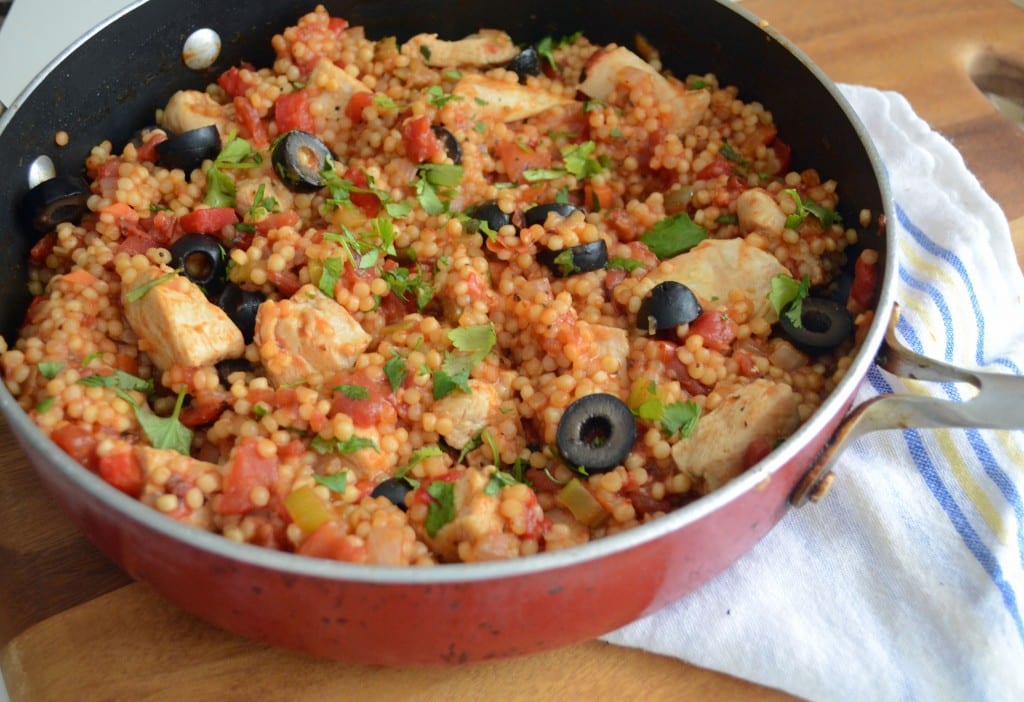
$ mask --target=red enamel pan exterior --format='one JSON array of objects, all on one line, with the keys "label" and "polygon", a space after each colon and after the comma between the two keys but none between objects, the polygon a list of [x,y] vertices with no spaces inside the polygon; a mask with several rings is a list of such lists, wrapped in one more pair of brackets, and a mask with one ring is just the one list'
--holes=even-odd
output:
[{"label": "red enamel pan exterior", "polygon": [[[884,337],[886,314],[879,314],[847,376],[809,422],[758,465],[717,492],[648,525],[573,549],[506,562],[413,569],[369,567],[301,557],[240,544],[175,522],[118,492],[71,460],[38,430],[5,389],[0,389],[0,408],[43,480],[79,526],[113,561],[184,609],[219,626],[270,643],[334,658],[381,664],[445,664],[520,655],[586,640],[617,628],[690,593],[731,565],[785,515],[792,492],[845,414]],[[401,39],[426,30],[454,39],[483,27],[500,27],[522,42],[583,30],[596,41],[631,45],[637,32],[661,50],[664,63],[679,74],[713,72],[773,111],[781,133],[793,147],[795,168],[813,165],[837,182],[848,222],[866,207],[877,222],[861,234],[866,244],[881,251],[885,263],[879,310],[891,310],[894,266],[883,225],[891,203],[880,163],[857,120],[835,87],[793,47],[740,8],[710,0],[687,3],[523,0],[499,8],[490,2],[389,0],[364,2],[325,2],[331,13],[366,26],[369,37],[396,34]],[[201,86],[244,58],[258,66],[270,63],[269,37],[311,9],[313,3],[271,0],[215,3],[174,0],[151,0],[132,7],[68,49],[0,118],[0,159],[7,173],[0,187],[0,267],[14,273],[0,280],[0,331],[12,339],[28,302],[24,274],[31,237],[17,205],[28,186],[28,166],[40,155],[50,156],[60,173],[78,173],[90,146],[105,138],[127,141],[136,129],[152,122],[154,110],[177,88]],[[197,28],[213,27],[225,41],[219,61],[205,73],[185,68],[180,56],[184,38]],[[61,128],[72,136],[72,145],[58,150],[52,137]]]}]

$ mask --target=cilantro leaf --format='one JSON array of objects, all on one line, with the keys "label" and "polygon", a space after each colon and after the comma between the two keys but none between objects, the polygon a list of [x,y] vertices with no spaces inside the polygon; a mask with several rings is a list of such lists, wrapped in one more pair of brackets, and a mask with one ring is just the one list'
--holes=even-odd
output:
[{"label": "cilantro leaf", "polygon": [[573,250],[569,248],[561,251],[552,259],[552,263],[557,267],[559,272],[563,277],[568,276],[580,270],[575,264]]},{"label": "cilantro leaf", "polygon": [[342,384],[333,388],[334,391],[339,392],[350,399],[357,400],[365,400],[370,398],[370,392],[365,386],[346,384]]},{"label": "cilantro leaf", "polygon": [[428,511],[424,526],[428,535],[432,537],[436,536],[442,527],[455,519],[455,504],[454,483],[434,481],[425,488],[427,494],[434,499],[428,507]]},{"label": "cilantro leaf", "polygon": [[786,274],[780,274],[773,277],[770,282],[771,288],[767,298],[779,316],[785,315],[795,328],[802,328],[802,303],[809,295],[810,282],[809,276],[805,275],[802,280],[798,281]]},{"label": "cilantro leaf", "polygon": [[157,286],[175,277],[178,273],[173,271],[157,277],[131,289],[125,295],[125,300],[129,303],[133,303],[139,301],[151,290]]},{"label": "cilantro leaf", "polygon": [[421,164],[418,168],[418,177],[415,183],[417,198],[423,209],[428,215],[435,216],[448,211],[447,201],[452,195],[451,189],[460,184],[464,173],[463,166],[448,164]]},{"label": "cilantro leaf", "polygon": [[55,362],[51,361],[43,361],[38,364],[38,370],[43,377],[47,379],[53,379],[65,365],[62,361]]},{"label": "cilantro leaf", "polygon": [[786,189],[782,191],[789,195],[796,205],[796,211],[786,217],[785,228],[794,229],[804,222],[809,215],[814,215],[821,223],[824,228],[828,230],[833,224],[842,223],[839,214],[809,199],[803,200],[796,189]]},{"label": "cilantro leaf", "polygon": [[662,428],[669,437],[677,433],[682,437],[689,437],[695,430],[703,409],[690,399],[685,402],[675,402],[665,406],[661,420]]},{"label": "cilantro leaf", "polygon": [[516,476],[505,471],[497,470],[491,476],[483,490],[484,494],[491,496],[497,495],[503,487],[515,485],[521,482]]},{"label": "cilantro leaf", "polygon": [[702,241],[707,238],[707,231],[702,227],[694,223],[686,212],[682,212],[666,218],[657,223],[640,237],[641,241],[660,259],[666,259],[688,251]]},{"label": "cilantro leaf", "polygon": [[552,180],[567,175],[568,171],[560,168],[529,168],[522,171],[522,177],[528,182],[535,182],[547,180]]},{"label": "cilantro leaf", "polygon": [[122,394],[122,398],[129,402],[132,406],[137,420],[146,436],[154,448],[173,450],[186,456],[190,455],[193,432],[178,420],[186,394],[184,386],[179,391],[171,417],[161,417],[152,412],[147,406],[137,404],[129,395]]},{"label": "cilantro leaf", "polygon": [[492,322],[487,324],[456,328],[447,333],[459,353],[446,352],[441,368],[433,373],[433,395],[435,400],[445,397],[457,388],[465,392],[470,392],[468,381],[473,367],[491,352],[496,342],[496,333]]},{"label": "cilantro leaf", "polygon": [[402,385],[409,372],[406,361],[398,352],[393,350],[392,356],[384,365],[384,372],[393,391],[397,391]]},{"label": "cilantro leaf", "polygon": [[317,285],[321,292],[328,297],[333,298],[335,289],[344,267],[344,263],[340,257],[328,257],[322,261],[322,271],[319,279]]},{"label": "cilantro leaf", "polygon": [[116,370],[110,375],[102,375],[96,374],[82,378],[77,383],[89,387],[107,387],[125,391],[137,391],[147,395],[153,392],[153,381],[143,379],[120,370]]},{"label": "cilantro leaf", "polygon": [[571,145],[561,150],[566,171],[582,180],[599,174],[605,170],[600,161],[590,157],[596,147],[595,142],[591,140],[579,144]]},{"label": "cilantro leaf", "polygon": [[348,471],[341,471],[341,472],[328,475],[313,474],[314,481],[318,484],[326,487],[333,492],[343,494],[347,488],[347,483]]},{"label": "cilantro leaf", "polygon": [[367,448],[371,448],[379,453],[379,450],[375,442],[368,438],[354,435],[347,440],[333,439],[324,439],[319,436],[315,436],[310,443],[310,448],[320,454],[323,455],[330,453],[351,454]]},{"label": "cilantro leaf", "polygon": [[462,100],[464,96],[453,94],[445,94],[443,88],[439,85],[432,85],[426,91],[429,102],[439,108],[443,108],[448,102]]},{"label": "cilantro leaf", "polygon": [[35,407],[35,411],[41,414],[47,412],[54,403],[56,398],[52,396],[49,396],[44,399]]},{"label": "cilantro leaf", "polygon": [[620,269],[629,273],[640,268],[646,267],[644,263],[636,259],[628,258],[615,257],[608,260],[607,268],[612,269]]},{"label": "cilantro leaf", "polygon": [[448,336],[458,350],[468,352],[481,353],[481,358],[489,353],[493,348],[496,342],[496,333],[493,323],[456,328],[448,332]]}]

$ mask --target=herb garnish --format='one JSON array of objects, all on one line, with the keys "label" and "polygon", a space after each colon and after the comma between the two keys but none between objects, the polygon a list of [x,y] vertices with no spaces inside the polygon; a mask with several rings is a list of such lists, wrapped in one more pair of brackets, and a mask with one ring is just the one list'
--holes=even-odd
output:
[{"label": "herb garnish", "polygon": [[371,448],[375,451],[380,452],[375,442],[368,438],[354,435],[347,440],[333,439],[325,439],[319,436],[315,436],[310,443],[310,448],[320,454],[323,455],[330,453],[351,454],[367,448]]},{"label": "herb garnish", "polygon": [[798,281],[786,274],[780,274],[772,277],[770,282],[771,288],[767,296],[769,301],[779,316],[785,315],[795,328],[802,328],[802,303],[809,295],[810,282],[809,276],[805,275],[802,280]]},{"label": "herb garnish", "polygon": [[433,396],[435,400],[443,398],[457,388],[465,392],[469,393],[468,381],[472,369],[491,352],[496,342],[496,334],[493,322],[487,324],[456,328],[448,332],[448,336],[455,346],[457,354],[447,350],[441,368],[433,373]]},{"label": "herb garnish", "polygon": [[316,483],[324,486],[332,491],[343,495],[347,488],[347,483],[348,471],[342,471],[328,475],[324,475],[314,474],[313,478]]},{"label": "herb garnish", "polygon": [[803,200],[796,189],[786,189],[782,192],[789,194],[796,205],[796,212],[787,216],[785,224],[786,228],[793,229],[799,226],[806,220],[807,216],[812,214],[818,218],[824,228],[829,229],[833,224],[842,223],[839,214],[809,199]]},{"label": "herb garnish", "polygon": [[425,488],[427,494],[434,499],[428,507],[428,511],[424,526],[427,533],[430,537],[435,537],[442,527],[455,519],[455,504],[454,485],[448,482],[434,481]]},{"label": "herb garnish", "polygon": [[666,259],[688,251],[702,241],[707,238],[707,231],[692,221],[686,212],[681,212],[675,215],[665,218],[657,223],[640,237],[641,241],[660,259]]}]

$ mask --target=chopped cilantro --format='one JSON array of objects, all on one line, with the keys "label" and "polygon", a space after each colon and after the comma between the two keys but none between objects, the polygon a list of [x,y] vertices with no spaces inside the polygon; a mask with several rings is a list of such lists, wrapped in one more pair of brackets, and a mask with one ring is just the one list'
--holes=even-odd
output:
[{"label": "chopped cilantro", "polygon": [[458,80],[462,77],[462,73],[456,69],[452,69],[445,71],[443,75],[447,78],[454,80]]},{"label": "chopped cilantro", "polygon": [[503,487],[514,485],[523,482],[514,475],[504,471],[496,470],[490,477],[483,490],[484,494],[491,496],[497,495]]},{"label": "chopped cilantro", "polygon": [[365,400],[370,398],[370,392],[366,387],[358,385],[344,384],[333,387],[334,391],[339,392],[348,398],[355,400]]},{"label": "chopped cilantro", "polygon": [[600,109],[606,106],[606,103],[599,99],[596,98],[585,101],[583,105],[583,110],[585,113]]},{"label": "chopped cilantro", "polygon": [[426,93],[428,97],[428,102],[433,105],[439,108],[443,108],[448,102],[462,100],[464,96],[451,94],[446,94],[440,85],[434,85],[427,88]]},{"label": "chopped cilantro", "polygon": [[387,110],[394,110],[398,108],[398,106],[389,96],[382,94],[376,94],[373,99],[373,103],[382,109]]},{"label": "chopped cilantro", "polygon": [[488,127],[486,123],[479,121],[475,122],[473,128],[477,133],[482,134],[487,133]]},{"label": "chopped cilantro", "polygon": [[38,364],[38,370],[43,377],[47,379],[53,379],[65,365],[64,362],[43,361]]},{"label": "chopped cilantro", "polygon": [[689,437],[694,431],[703,409],[690,399],[684,402],[675,402],[665,406],[660,420],[664,431],[669,437],[678,433],[683,438]]},{"label": "chopped cilantro", "polygon": [[567,174],[566,169],[554,168],[531,168],[523,171],[522,176],[528,182],[536,182],[546,180],[552,180],[563,176]]},{"label": "chopped cilantro", "polygon": [[343,494],[347,488],[347,483],[348,471],[341,471],[341,472],[328,475],[313,474],[314,481],[318,484],[326,487],[333,492]]},{"label": "chopped cilantro", "polygon": [[384,365],[384,372],[393,391],[396,391],[403,383],[409,372],[406,361],[398,352],[393,350],[392,356]]},{"label": "chopped cilantro", "polygon": [[595,141],[590,140],[579,144],[568,146],[561,150],[566,170],[578,179],[585,179],[601,173],[605,169],[601,162],[591,157],[596,147]]},{"label": "chopped cilantro", "polygon": [[318,453],[322,455],[332,453],[351,454],[367,448],[371,448],[375,451],[379,451],[375,442],[369,438],[353,435],[352,437],[344,441],[337,439],[324,439],[319,436],[314,437],[310,443],[310,448]]},{"label": "chopped cilantro", "polygon": [[165,274],[158,277],[133,288],[125,294],[125,298],[128,303],[133,303],[139,301],[151,290],[157,286],[175,277],[177,273],[173,271]]},{"label": "chopped cilantro", "polygon": [[223,170],[245,168],[254,168],[262,163],[262,158],[259,153],[255,151],[249,142],[232,133],[211,166],[206,170],[207,184],[207,191],[203,202],[212,207],[234,207],[236,198],[236,188],[234,180],[226,174]]},{"label": "chopped cilantro", "polygon": [[409,268],[399,267],[382,272],[382,277],[388,285],[390,290],[401,300],[406,300],[409,293],[413,293],[418,310],[422,311],[434,296],[434,289],[432,284],[423,278],[421,272],[412,277]]},{"label": "chopped cilantro", "polygon": [[322,270],[317,285],[321,292],[330,298],[334,298],[334,291],[344,267],[344,261],[338,257],[328,257],[322,261]]},{"label": "chopped cilantro", "polygon": [[568,248],[563,250],[556,255],[552,261],[562,276],[568,276],[580,270],[574,262],[574,255],[572,249]]},{"label": "chopped cilantro", "polygon": [[779,316],[785,315],[796,328],[802,328],[802,301],[808,297],[810,285],[809,276],[805,275],[802,280],[798,281],[786,274],[780,274],[773,277],[770,282],[771,288],[767,296],[769,301]]},{"label": "chopped cilantro", "polygon": [[660,259],[670,258],[689,250],[707,238],[707,231],[702,227],[694,223],[686,212],[681,212],[660,221],[640,237],[642,242]]},{"label": "chopped cilantro", "polygon": [[179,391],[171,417],[161,417],[153,413],[147,406],[137,404],[130,396],[119,391],[119,395],[132,405],[136,417],[144,433],[154,448],[173,450],[186,456],[190,455],[193,432],[178,420],[186,394],[184,385]]},{"label": "chopped cilantro", "polygon": [[629,273],[640,268],[646,267],[644,263],[636,259],[628,258],[615,257],[608,260],[607,268],[612,269],[620,269]]},{"label": "chopped cilantro", "polygon": [[488,324],[457,328],[449,331],[448,336],[459,353],[446,352],[441,368],[433,373],[433,395],[435,400],[443,398],[457,388],[469,393],[468,380],[474,366],[491,352],[496,342],[496,334],[493,322]]},{"label": "chopped cilantro", "polygon": [[104,352],[98,351],[88,354],[82,361],[82,367],[88,367],[93,360],[102,359]]},{"label": "chopped cilantro", "polygon": [[428,512],[424,525],[428,535],[432,537],[436,536],[440,529],[455,518],[455,504],[454,483],[434,481],[425,488],[428,495],[433,498],[428,508]]},{"label": "chopped cilantro", "polygon": [[727,141],[723,141],[718,153],[727,160],[745,166],[747,162],[739,153],[735,151],[731,145]]},{"label": "chopped cilantro", "polygon": [[736,214],[731,213],[723,214],[716,218],[716,223],[723,224],[738,224],[738,218]]},{"label": "chopped cilantro", "polygon": [[54,403],[56,398],[51,396],[48,396],[40,402],[34,409],[39,413],[44,413],[49,410]]},{"label": "chopped cilantro", "polygon": [[782,192],[789,194],[796,205],[796,211],[787,217],[785,224],[786,228],[793,229],[797,227],[805,221],[808,215],[814,215],[821,223],[824,228],[828,230],[833,224],[842,223],[839,214],[809,199],[803,200],[796,189],[786,189]]},{"label": "chopped cilantro", "polygon": [[137,391],[147,395],[153,392],[153,381],[143,379],[120,370],[116,370],[110,375],[92,375],[80,379],[77,383],[89,387],[107,387],[125,391]]},{"label": "chopped cilantro", "polygon": [[438,215],[448,211],[448,205],[447,201],[452,195],[452,189],[461,183],[464,172],[463,166],[450,164],[421,164],[418,168],[418,177],[415,183],[417,197],[424,211],[429,215]]}]

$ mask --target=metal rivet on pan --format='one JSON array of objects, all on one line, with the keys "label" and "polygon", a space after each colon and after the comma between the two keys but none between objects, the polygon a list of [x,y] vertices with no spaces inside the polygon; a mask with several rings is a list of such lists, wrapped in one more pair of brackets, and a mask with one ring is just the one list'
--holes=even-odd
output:
[{"label": "metal rivet on pan", "polygon": [[33,188],[43,182],[52,179],[56,176],[56,170],[53,162],[48,155],[40,155],[29,165],[28,174],[28,184],[29,188]]},{"label": "metal rivet on pan", "polygon": [[222,46],[221,39],[218,33],[210,28],[203,28],[195,31],[186,39],[182,49],[182,57],[184,62],[191,70],[203,70],[210,67],[218,57]]}]

